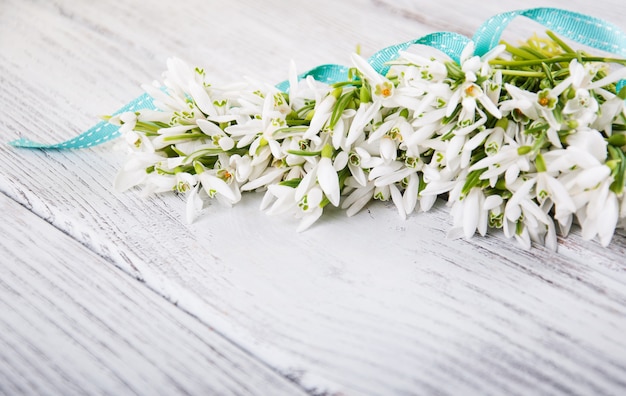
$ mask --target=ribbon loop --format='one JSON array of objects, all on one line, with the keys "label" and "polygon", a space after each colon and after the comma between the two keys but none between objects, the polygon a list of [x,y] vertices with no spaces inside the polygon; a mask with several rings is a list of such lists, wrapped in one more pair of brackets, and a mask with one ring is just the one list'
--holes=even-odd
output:
[{"label": "ribbon loop", "polygon": [[[345,66],[333,64],[327,64],[318,66],[298,76],[299,79],[303,79],[309,76],[313,77],[315,80],[330,84],[346,80],[349,68]],[[285,80],[275,85],[280,91],[286,92],[289,87],[289,80]]]},{"label": "ribbon loop", "polygon": [[381,74],[386,74],[390,67],[386,63],[399,57],[399,53],[405,50],[412,45],[418,44],[430,46],[443,52],[458,63],[462,51],[469,42],[468,38],[460,34],[452,32],[436,32],[424,36],[418,39],[387,47],[377,52],[368,60],[371,66]]},{"label": "ribbon loop", "polygon": [[475,42],[475,54],[481,56],[485,54],[496,46],[503,31],[516,16],[524,16],[539,23],[561,35],[584,45],[618,55],[626,58],[626,35],[615,25],[601,19],[570,11],[552,8],[533,8],[533,9],[510,11],[493,16],[481,25],[471,40]]}]

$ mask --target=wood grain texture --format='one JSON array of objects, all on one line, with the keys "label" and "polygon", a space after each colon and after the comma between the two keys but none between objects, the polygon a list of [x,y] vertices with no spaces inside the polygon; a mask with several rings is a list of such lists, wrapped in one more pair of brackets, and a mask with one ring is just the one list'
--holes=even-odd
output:
[{"label": "wood grain texture", "polygon": [[0,194],[0,208],[5,220],[0,223],[2,262],[0,269],[0,394],[13,395],[36,394],[47,395],[126,394],[217,394],[226,395],[249,394],[302,394],[300,389],[227,341],[209,327],[184,313],[69,237],[5,196]]},{"label": "wood grain texture", "polygon": [[[561,242],[558,254],[536,247],[526,252],[498,234],[468,241],[445,239],[450,223],[447,209],[441,202],[432,212],[415,214],[403,222],[390,205],[374,204],[353,219],[333,210],[309,231],[296,235],[293,219],[268,217],[257,210],[261,198],[252,194],[231,210],[214,203],[194,225],[183,223],[184,200],[171,194],[142,199],[136,192],[115,194],[110,184],[124,157],[112,144],[84,151],[29,151],[0,146],[0,191],[158,293],[312,393],[335,394],[616,394],[626,393],[626,262],[626,237],[622,229],[607,249],[581,239],[578,230]],[[272,83],[283,80],[291,57],[303,71],[321,63],[346,63],[357,42],[362,44],[364,54],[441,29],[471,34],[488,15],[520,6],[511,1],[458,4],[448,0],[434,3],[367,1],[345,3],[326,1],[209,2],[189,1],[182,7],[154,1],[149,8],[132,2],[80,4],[70,1],[4,1],[0,13],[0,81],[0,129],[7,141],[22,134],[48,141],[62,140],[92,125],[94,115],[115,109],[139,94],[138,84],[159,76],[167,56],[178,55],[207,68],[219,81],[229,81],[246,74]],[[573,0],[567,6],[624,25],[615,15],[617,0],[597,5]],[[510,37],[529,30],[523,22],[511,24]],[[41,384],[42,376],[34,373],[29,380]]]}]

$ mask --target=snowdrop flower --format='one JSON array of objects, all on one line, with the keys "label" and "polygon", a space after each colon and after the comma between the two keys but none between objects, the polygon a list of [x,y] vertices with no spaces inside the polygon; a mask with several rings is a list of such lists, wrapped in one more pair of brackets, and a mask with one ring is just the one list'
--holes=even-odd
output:
[{"label": "snowdrop flower", "polygon": [[497,118],[501,118],[501,112],[486,94],[483,89],[473,82],[468,82],[461,85],[453,94],[448,104],[446,116],[450,118],[459,103],[461,104],[461,112],[459,115],[459,125],[465,127],[474,123],[477,110],[477,102],[481,104],[490,114]]},{"label": "snowdrop flower", "polygon": [[597,113],[599,106],[595,98],[593,98],[588,90],[582,89],[576,89],[574,98],[568,100],[563,110],[563,114],[571,116],[571,120],[576,121],[576,125],[587,126],[594,122],[597,117]]},{"label": "snowdrop flower", "polygon": [[214,123],[206,120],[197,120],[197,124],[200,128],[204,134],[210,137],[212,142],[214,146],[218,147],[225,151],[231,150],[235,145],[235,141],[229,136],[218,126]]},{"label": "snowdrop flower", "polygon": [[599,162],[601,163],[605,161],[607,157],[607,142],[599,131],[588,128],[582,128],[569,135],[566,140],[568,145],[568,150],[576,151],[579,155],[583,156],[587,153],[595,158]]},{"label": "snowdrop flower", "polygon": [[346,210],[347,216],[352,216],[359,212],[363,207],[373,199],[376,187],[372,181],[367,181],[364,185],[352,178],[348,178],[346,181],[346,187],[351,190],[341,204],[341,208]]},{"label": "snowdrop flower", "polygon": [[296,210],[297,206],[297,202],[295,199],[295,188],[289,186],[278,184],[273,184],[268,187],[261,204],[261,210],[266,210],[267,214],[276,215],[291,212]]},{"label": "snowdrop flower", "polygon": [[197,173],[199,181],[209,198],[216,198],[220,201],[228,206],[230,206],[238,202],[241,198],[241,194],[238,183],[235,179],[233,169],[226,168],[206,169],[200,162],[195,162],[194,167]]},{"label": "snowdrop flower", "polygon": [[174,191],[182,193],[185,193],[194,187],[197,183],[196,175],[185,172],[180,172],[173,174],[159,174],[159,170],[149,174],[144,182],[144,187],[142,193],[145,196],[157,193],[160,193],[170,191]]},{"label": "snowdrop flower", "polygon": [[280,143],[274,135],[277,130],[286,126],[285,115],[280,109],[283,104],[284,99],[280,93],[270,91],[265,97],[263,102],[262,113],[257,117],[253,117],[243,124],[228,126],[225,131],[231,138],[238,139],[237,148],[249,146],[249,155],[264,158],[256,162],[266,160],[270,154],[277,158],[282,158],[284,155],[280,148]]},{"label": "snowdrop flower", "polygon": [[321,139],[317,136],[322,129],[329,120],[332,113],[333,106],[336,104],[336,98],[332,95],[328,95],[315,107],[314,112],[315,112],[312,118],[309,126],[307,130],[302,137],[305,139],[311,139],[319,142]]},{"label": "snowdrop flower", "polygon": [[513,111],[514,116],[518,112],[529,118],[530,120],[548,124],[549,126],[546,132],[546,136],[553,145],[560,148],[562,146],[557,133],[561,129],[561,125],[557,120],[553,112],[558,101],[558,95],[554,92],[556,88],[552,90],[548,89],[544,89],[538,93],[531,93],[523,91],[513,85],[505,84],[507,91],[514,98],[509,101],[503,101],[500,107],[503,111]]},{"label": "snowdrop flower", "polygon": [[618,95],[615,95],[603,89],[597,88],[594,91],[603,97],[604,103],[600,106],[598,116],[591,127],[597,130],[605,132],[607,136],[611,136],[613,131],[613,120],[617,118],[622,113],[626,118],[626,113],[625,100]]},{"label": "snowdrop flower", "polygon": [[264,200],[264,206],[268,207],[273,197],[277,198],[267,210],[267,214],[274,215],[291,213],[297,218],[301,219],[296,232],[301,232],[307,229],[319,219],[323,212],[322,202],[324,194],[319,187],[313,187],[298,199],[296,199],[296,190],[291,187],[279,185],[272,185],[268,187],[268,191]]},{"label": "snowdrop flower", "polygon": [[415,78],[405,78],[410,81],[420,79],[418,80],[433,82],[442,82],[448,75],[445,62],[453,61],[446,54],[432,47],[424,45],[412,45],[405,51],[400,51],[398,59],[392,64],[399,65],[405,65],[414,66],[402,70],[415,70],[417,74],[409,74]]},{"label": "snowdrop flower", "polygon": [[450,117],[453,113],[460,102],[462,110],[459,116],[459,124],[462,126],[467,126],[474,123],[475,115],[478,101],[491,115],[497,118],[501,118],[502,114],[490,97],[485,92],[476,82],[479,76],[489,77],[490,71],[488,61],[503,51],[503,46],[496,47],[482,58],[473,55],[474,51],[474,45],[471,41],[465,48],[461,55],[461,69],[464,75],[464,81],[453,94],[448,104],[446,116]]},{"label": "snowdrop flower", "polygon": [[500,110],[505,114],[516,111],[519,111],[531,120],[537,120],[539,117],[539,104],[537,100],[537,94],[523,90],[511,84],[506,83],[504,87],[511,99],[500,102]]},{"label": "snowdrop flower", "polygon": [[145,182],[149,174],[146,169],[151,168],[154,164],[164,159],[163,156],[153,153],[136,153],[129,158],[117,174],[113,184],[116,191],[121,192]]},{"label": "snowdrop flower", "polygon": [[503,228],[506,237],[515,237],[524,248],[529,249],[531,245],[531,240],[530,233],[537,234],[541,233],[540,229],[548,227],[551,223],[547,215],[534,200],[530,192],[536,181],[532,179],[525,182],[518,182],[511,188],[514,192],[505,205]]},{"label": "snowdrop flower", "polygon": [[532,153],[529,146],[520,146],[514,140],[510,144],[503,146],[497,154],[486,157],[469,167],[469,172],[482,169],[487,169],[481,174],[480,179],[486,180],[490,180],[490,185],[494,187],[498,177],[503,174],[507,186],[513,184],[518,178],[521,172],[526,172],[530,170],[530,162]]},{"label": "snowdrop flower", "polygon": [[318,162],[302,179],[296,190],[295,199],[300,201],[317,183],[328,200],[335,206],[339,206],[340,198],[340,191],[339,180],[337,172],[345,167],[348,159],[340,158],[333,163],[331,159],[333,152],[333,147],[327,143],[322,150],[321,157]]},{"label": "snowdrop flower", "polygon": [[394,107],[394,103],[393,98],[395,87],[391,81],[374,70],[370,64],[357,54],[352,54],[351,58],[354,65],[362,74],[365,79],[370,85],[372,89],[371,93],[374,100],[375,106],[379,107],[383,106],[388,107]]},{"label": "snowdrop flower", "polygon": [[420,208],[424,211],[429,210],[436,198],[440,195],[451,191],[456,187],[467,173],[467,169],[460,173],[451,171],[449,168],[440,168],[436,165],[431,163],[423,167],[423,179],[426,185],[426,186],[420,193]]},{"label": "snowdrop flower", "polygon": [[396,160],[397,156],[398,146],[413,133],[413,129],[404,116],[397,115],[396,117],[391,116],[382,124],[376,128],[374,132],[369,135],[368,142],[369,144],[377,142],[379,145],[379,150],[381,159],[386,162],[391,162]]},{"label": "snowdrop flower", "polygon": [[368,175],[365,173],[370,171],[371,169],[383,164],[386,161],[369,151],[372,149],[366,145],[364,141],[360,144],[355,144],[352,151],[348,152],[347,165],[353,179],[362,186],[366,186]]},{"label": "snowdrop flower", "polygon": [[564,223],[568,221],[568,216],[576,211],[575,205],[571,197],[566,189],[558,179],[550,175],[545,171],[539,172],[536,178],[536,199],[540,204],[544,204],[548,199],[551,200],[555,207],[555,213],[554,218],[560,222]]},{"label": "snowdrop flower", "polygon": [[449,233],[449,237],[454,237],[460,230],[465,238],[469,239],[477,232],[482,236],[486,235],[487,230],[489,223],[489,214],[491,210],[501,205],[503,201],[502,197],[498,195],[491,195],[486,197],[482,189],[474,187],[470,191],[464,198],[455,200],[452,206],[451,211],[454,223],[453,229]]},{"label": "snowdrop flower", "polygon": [[587,195],[586,199],[588,203],[585,209],[576,212],[581,224],[583,239],[589,240],[597,236],[602,246],[608,246],[612,238],[619,219],[619,201],[617,195],[610,190],[611,178],[606,178],[602,183],[595,188],[582,193]]},{"label": "snowdrop flower", "polygon": [[365,132],[368,126],[372,121],[377,113],[380,109],[380,106],[371,103],[362,104],[357,110],[353,118],[352,122],[348,131],[345,143],[347,145],[351,145],[355,143]]}]

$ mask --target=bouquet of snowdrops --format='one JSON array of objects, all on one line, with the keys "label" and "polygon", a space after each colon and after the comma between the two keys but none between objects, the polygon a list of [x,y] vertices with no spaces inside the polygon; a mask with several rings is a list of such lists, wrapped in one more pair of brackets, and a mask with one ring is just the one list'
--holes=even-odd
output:
[{"label": "bouquet of snowdrops", "polygon": [[169,59],[162,83],[144,86],[153,99],[157,109],[121,113],[107,120],[119,126],[131,154],[114,182],[119,190],[141,185],[145,194],[172,191],[187,195],[186,216],[190,222],[201,212],[204,202],[213,198],[228,205],[236,204],[244,191],[265,191],[261,206],[268,214],[290,214],[300,219],[298,230],[309,228],[329,205],[342,208],[351,217],[373,200],[392,201],[402,218],[418,211],[428,211],[439,197],[447,201],[453,218],[452,236],[485,235],[489,229],[502,229],[505,237],[514,237],[527,248],[533,240],[555,249],[557,230],[566,235],[575,220],[581,227],[583,237],[608,245],[617,227],[625,225],[626,115],[621,79],[626,77],[626,61],[590,55],[573,49],[549,31],[546,38],[533,37],[519,46],[501,44],[482,57],[474,55],[473,43],[464,48],[459,64],[435,48],[414,45],[391,62],[385,75],[380,74],[364,59],[355,53],[346,80],[329,84],[309,77],[299,80],[292,65],[287,93],[271,85],[248,81],[222,85],[210,80],[202,69],[192,67],[179,59]]}]

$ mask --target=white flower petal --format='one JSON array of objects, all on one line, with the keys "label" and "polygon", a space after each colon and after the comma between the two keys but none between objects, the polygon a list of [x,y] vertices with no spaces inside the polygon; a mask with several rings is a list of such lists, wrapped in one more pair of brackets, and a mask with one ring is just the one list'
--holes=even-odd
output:
[{"label": "white flower petal", "polygon": [[334,162],[333,160],[333,165],[334,169],[338,172],[345,168],[348,162],[349,156],[347,152],[345,151],[340,151],[336,156]]},{"label": "white flower petal", "polygon": [[389,138],[384,138],[380,140],[380,157],[386,162],[396,161],[397,156],[397,146],[395,141]]},{"label": "white flower petal", "polygon": [[295,200],[297,201],[301,200],[308,191],[312,188],[315,183],[317,175],[317,167],[314,167],[313,169],[304,175],[295,191]]},{"label": "white flower petal", "polygon": [[242,186],[241,187],[241,191],[251,191],[269,184],[279,180],[284,173],[285,173],[287,169],[278,168],[276,169],[272,169],[270,168],[265,171],[263,175],[255,179],[250,181]]},{"label": "white flower petal", "polygon": [[367,178],[364,171],[361,167],[349,163],[348,165],[350,172],[352,176],[361,186],[365,186],[367,183]]},{"label": "white flower petal", "polygon": [[479,194],[483,193],[477,188],[472,188],[469,194],[465,197],[463,207],[463,233],[466,239],[470,239],[474,234],[477,229],[480,211],[479,202]]},{"label": "white flower petal", "polygon": [[216,116],[217,112],[208,93],[204,87],[194,81],[189,83],[189,87],[190,93],[195,103],[200,110],[205,114],[209,116]]},{"label": "white flower petal", "polygon": [[404,205],[407,215],[414,211],[418,201],[419,176],[415,173],[412,173],[409,177],[409,181],[403,195]]},{"label": "white flower petal", "polygon": [[333,166],[330,158],[321,158],[318,166],[317,179],[320,186],[332,205],[339,206],[340,198],[340,192],[338,175]]},{"label": "white flower petal", "polygon": [[351,59],[356,68],[364,75],[364,77],[368,79],[373,86],[381,83],[386,80],[384,77],[374,70],[372,66],[363,58],[357,54],[352,54]]},{"label": "white flower petal", "polygon": [[396,207],[400,216],[402,219],[406,219],[406,210],[404,206],[404,202],[401,193],[395,184],[390,184],[389,187],[390,193],[392,200]]},{"label": "white flower petal", "polygon": [[236,192],[223,180],[215,176],[211,175],[206,172],[200,173],[200,179],[204,188],[206,192],[210,194],[210,190],[214,190],[225,198],[231,203],[237,203],[240,199],[240,194],[238,194],[238,189]]},{"label": "white flower petal", "polygon": [[318,206],[318,207],[305,215],[300,222],[298,227],[296,230],[297,232],[301,232],[307,229],[318,220],[321,216],[323,212],[323,209]]},{"label": "white flower petal", "polygon": [[186,207],[186,216],[187,224],[192,224],[195,219],[202,208],[203,204],[202,200],[198,194],[200,184],[198,184],[187,194]]},{"label": "white flower petal", "polygon": [[331,111],[336,102],[336,98],[332,95],[328,95],[323,99],[321,103],[317,104],[315,108],[315,112],[307,130],[302,137],[305,139],[310,139],[314,136],[318,134],[330,118],[332,111]]},{"label": "white flower petal", "polygon": [[605,202],[604,210],[603,210],[598,222],[598,235],[601,245],[605,247],[609,245],[614,234],[618,219],[619,212],[619,208],[617,196],[612,192],[610,192]]},{"label": "white flower petal", "polygon": [[224,136],[219,139],[218,143],[221,149],[225,151],[231,150],[235,145],[235,144],[234,140],[230,137],[226,136]]},{"label": "white flower petal", "polygon": [[203,119],[197,119],[196,122],[197,126],[199,127],[202,132],[210,136],[219,135],[223,135],[224,131],[218,126],[214,123]]},{"label": "white flower petal", "polygon": [[286,213],[296,209],[295,189],[291,187],[279,185],[269,185],[268,188],[268,193],[270,193],[277,198],[273,205],[266,211],[270,215],[276,215]]},{"label": "white flower petal", "polygon": [[144,169],[122,170],[118,172],[115,178],[114,183],[114,189],[118,192],[122,192],[127,190],[135,186],[142,184],[146,180],[147,174],[144,167]]}]

